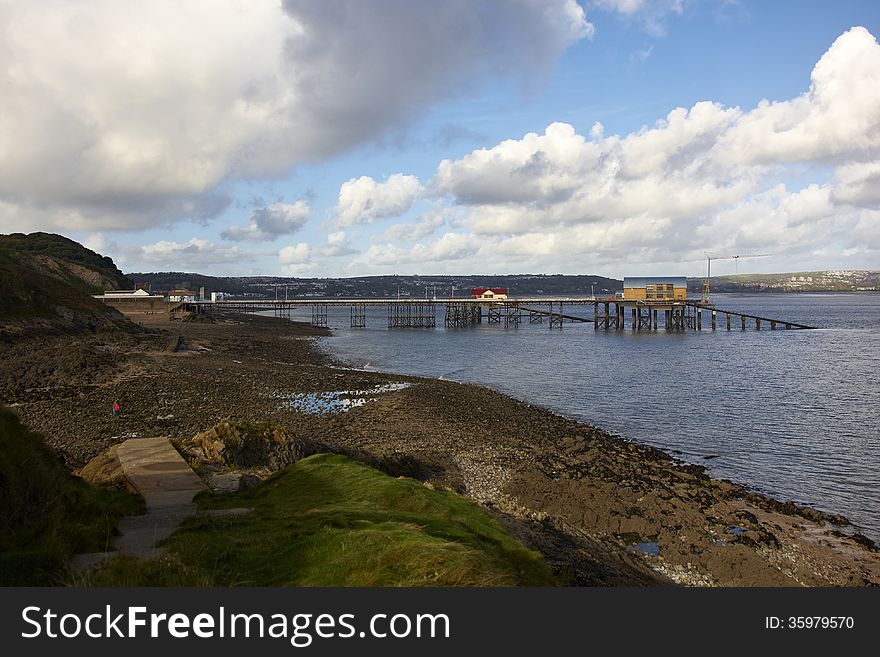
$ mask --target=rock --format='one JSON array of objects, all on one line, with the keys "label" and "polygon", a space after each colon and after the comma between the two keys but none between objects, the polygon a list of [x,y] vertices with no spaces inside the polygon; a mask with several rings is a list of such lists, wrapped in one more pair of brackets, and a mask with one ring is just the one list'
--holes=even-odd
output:
[{"label": "rock", "polygon": [[233,493],[241,490],[241,481],[242,477],[241,473],[233,472],[221,473],[212,475],[208,481],[208,484],[212,490],[219,492]]},{"label": "rock", "polygon": [[180,450],[190,458],[194,467],[203,471],[213,466],[241,468],[259,468],[271,471],[279,470],[303,458],[319,451],[317,445],[308,440],[291,436],[285,429],[264,423],[222,421],[209,429],[198,434],[180,444]]},{"label": "rock", "polygon": [[225,472],[213,474],[207,481],[209,487],[216,492],[233,493],[240,492],[248,489],[262,481],[262,477],[256,474],[247,472]]},{"label": "rock", "polygon": [[73,471],[73,474],[96,485],[105,486],[124,487],[123,470],[117,452],[118,445],[114,445],[89,461],[81,469]]}]

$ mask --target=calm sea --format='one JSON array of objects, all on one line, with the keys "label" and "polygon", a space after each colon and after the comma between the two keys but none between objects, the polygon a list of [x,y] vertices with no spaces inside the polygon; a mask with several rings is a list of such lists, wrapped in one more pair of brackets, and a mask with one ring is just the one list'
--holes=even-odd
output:
[{"label": "calm sea", "polygon": [[880,538],[880,294],[713,295],[717,307],[818,326],[816,331],[738,329],[711,331],[693,332],[682,334],[593,331],[592,324],[566,324],[562,330],[549,330],[547,323],[508,328],[484,323],[474,328],[388,329],[385,309],[370,311],[367,329],[350,329],[348,310],[329,317],[334,336],[323,340],[324,347],[335,356],[359,367],[479,383],[673,454],[677,459],[706,466],[715,475],[733,480],[771,496],[846,515],[874,541]]}]

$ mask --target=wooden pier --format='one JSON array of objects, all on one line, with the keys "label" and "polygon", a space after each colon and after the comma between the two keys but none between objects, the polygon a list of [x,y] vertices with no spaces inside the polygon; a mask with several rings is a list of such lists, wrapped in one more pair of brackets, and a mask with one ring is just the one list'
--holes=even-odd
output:
[{"label": "wooden pier", "polygon": [[625,300],[617,297],[511,298],[496,300],[451,297],[442,299],[384,298],[320,298],[273,300],[223,300],[186,303],[183,308],[192,312],[211,315],[224,311],[252,313],[271,311],[278,317],[291,318],[294,311],[310,308],[312,325],[326,327],[328,323],[328,309],[348,309],[351,328],[366,328],[369,307],[383,307],[387,310],[387,328],[433,328],[437,326],[438,306],[443,308],[443,324],[447,327],[462,327],[475,326],[484,322],[516,328],[526,317],[530,324],[544,323],[545,318],[550,329],[562,328],[565,323],[592,323],[595,330],[665,331],[669,332],[746,329],[810,329],[814,327],[786,320],[771,318],[718,308],[713,305],[689,300]]}]

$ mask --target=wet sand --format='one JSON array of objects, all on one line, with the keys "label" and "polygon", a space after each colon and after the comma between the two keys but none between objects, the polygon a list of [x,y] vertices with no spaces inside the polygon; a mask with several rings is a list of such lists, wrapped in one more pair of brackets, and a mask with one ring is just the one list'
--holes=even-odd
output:
[{"label": "wet sand", "polygon": [[[354,370],[333,362],[312,343],[327,330],[268,318],[236,316],[213,322],[168,321],[167,316],[140,316],[148,331],[135,335],[114,332],[36,339],[0,346],[0,399],[13,404],[27,425],[44,433],[72,469],[128,437],[169,436],[173,441],[188,438],[222,420],[271,421],[297,436],[363,458],[392,474],[412,477],[461,492],[496,512],[509,529],[528,546],[541,551],[557,573],[573,585],[650,585],[675,583],[702,586],[859,586],[880,584],[880,554],[865,540],[848,537],[827,521],[845,520],[769,499],[727,481],[713,480],[700,467],[680,465],[666,454],[481,387],[445,381]],[[317,413],[284,401],[302,400],[307,393],[371,390],[390,383],[411,383],[409,387],[368,395],[370,400],[345,412]],[[122,414],[111,416],[112,400],[120,399]]]}]

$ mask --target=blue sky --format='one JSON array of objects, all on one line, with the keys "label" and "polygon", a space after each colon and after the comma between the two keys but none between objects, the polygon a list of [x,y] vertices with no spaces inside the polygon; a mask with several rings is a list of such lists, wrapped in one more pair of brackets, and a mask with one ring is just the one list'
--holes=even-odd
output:
[{"label": "blue sky", "polygon": [[759,2],[723,0],[569,0],[443,3],[390,1],[319,3],[192,2],[185,15],[163,0],[141,9],[98,0],[71,7],[70,3],[3,3],[0,54],[11,63],[0,76],[0,94],[13,100],[0,126],[0,216],[3,231],[58,231],[114,258],[125,271],[181,270],[217,274],[319,275],[498,273],[701,274],[707,250],[715,255],[769,253],[773,256],[739,263],[740,271],[786,271],[833,268],[880,268],[880,47],[876,42],[880,2]]}]

